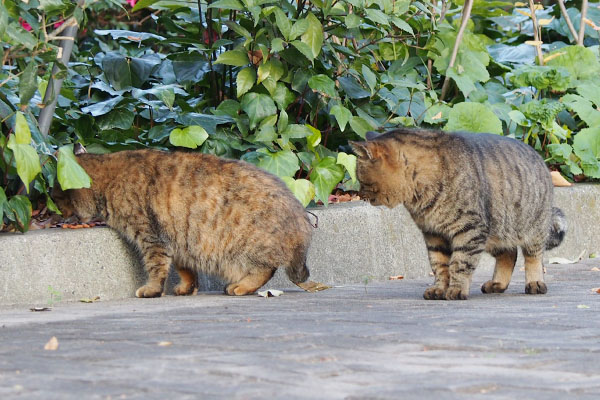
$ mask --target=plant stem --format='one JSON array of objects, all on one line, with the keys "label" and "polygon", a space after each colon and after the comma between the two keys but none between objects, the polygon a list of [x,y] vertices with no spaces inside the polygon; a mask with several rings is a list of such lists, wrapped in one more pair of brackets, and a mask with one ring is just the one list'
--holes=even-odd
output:
[{"label": "plant stem", "polygon": [[529,0],[529,5],[533,26],[534,40],[537,42],[535,46],[539,65],[544,65],[544,61],[542,52],[541,47],[541,40],[538,22],[537,23],[537,18],[535,12],[535,5],[533,0]]},{"label": "plant stem", "polygon": [[588,0],[584,0],[582,1],[581,12],[581,17],[579,30],[577,42],[578,45],[583,45],[583,42],[585,34],[585,21],[587,13],[588,7]]},{"label": "plant stem", "polygon": [[567,12],[564,2],[564,0],[558,0],[559,7],[561,11],[561,13],[563,17],[564,18],[568,28],[572,35],[575,43],[579,42],[578,41],[578,35]]},{"label": "plant stem", "polygon": [[[468,23],[470,16],[473,4],[473,0],[465,0],[462,16],[461,24],[457,34],[456,40],[454,46],[448,68],[453,67],[456,60],[460,44]],[[450,79],[446,76],[443,83],[442,90],[440,97],[440,101],[442,101],[447,93]]]}]

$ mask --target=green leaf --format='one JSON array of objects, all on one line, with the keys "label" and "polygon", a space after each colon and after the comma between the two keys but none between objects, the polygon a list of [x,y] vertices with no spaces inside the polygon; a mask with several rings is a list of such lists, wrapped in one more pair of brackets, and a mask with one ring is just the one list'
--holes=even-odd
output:
[{"label": "green leaf", "polygon": [[16,120],[15,129],[16,143],[21,144],[27,144],[25,145],[31,144],[31,132],[29,126],[25,117],[23,113],[17,110],[16,115]]},{"label": "green leaf", "polygon": [[13,152],[17,167],[17,173],[21,179],[28,193],[29,193],[29,185],[41,170],[41,167],[38,155],[34,148],[29,144],[18,143],[14,135],[11,135],[8,141],[8,148],[12,150]]},{"label": "green leaf", "polygon": [[338,183],[344,178],[344,170],[342,166],[337,163],[335,158],[329,156],[324,158],[316,165],[315,165],[310,175],[310,180],[315,185],[316,199],[321,200],[325,206],[327,205],[329,196]]},{"label": "green leaf", "polygon": [[596,127],[583,129],[573,137],[573,147],[576,151],[582,151],[588,149],[591,151],[595,158],[600,158],[600,126],[594,126]]},{"label": "green leaf", "polygon": [[287,129],[288,125],[288,115],[285,110],[282,109],[279,114],[279,118],[277,124],[277,131],[281,133],[285,131]]},{"label": "green leaf", "polygon": [[347,123],[352,117],[352,113],[348,109],[341,105],[336,105],[331,108],[330,113],[332,115],[336,118],[338,125],[342,131],[344,131]]},{"label": "green leaf", "polygon": [[485,132],[489,133],[502,134],[502,124],[498,117],[487,107],[481,103],[465,102],[456,104],[450,111],[448,121],[443,130],[450,131]]},{"label": "green leaf", "polygon": [[174,89],[170,88],[169,89],[165,89],[159,90],[156,94],[156,95],[171,111],[173,110],[173,106],[175,99],[175,93]]},{"label": "green leaf", "polygon": [[321,51],[323,43],[323,31],[321,23],[312,13],[309,13],[306,18],[308,22],[308,27],[305,33],[301,37],[301,41],[309,46],[313,55],[313,59],[317,57]]},{"label": "green leaf", "polygon": [[414,34],[412,27],[406,22],[403,20],[397,17],[392,17],[392,21],[393,25],[394,25],[400,29],[411,34],[411,35]]},{"label": "green leaf", "polygon": [[224,24],[227,26],[232,30],[247,39],[252,39],[252,34],[246,29],[235,22],[233,21],[224,21]]},{"label": "green leaf", "polygon": [[367,131],[373,130],[378,128],[372,125],[363,118],[361,117],[353,116],[350,120],[350,126],[355,133],[359,136],[364,139]]},{"label": "green leaf", "polygon": [[184,147],[194,149],[203,144],[209,136],[205,129],[201,126],[197,125],[193,125],[187,127],[183,129],[176,128],[171,131],[169,138],[170,143],[175,146]]},{"label": "green leaf", "polygon": [[22,232],[26,232],[29,228],[30,221],[32,212],[32,207],[30,201],[26,196],[20,195],[15,195],[10,198],[6,205],[5,211],[7,216],[11,221],[15,222],[17,229]]},{"label": "green leaf", "polygon": [[566,46],[553,51],[548,54],[548,58],[556,54],[560,54],[558,56],[547,61],[546,65],[566,68],[574,79],[592,79],[600,74],[600,63],[593,51],[582,46],[572,45],[574,46]]},{"label": "green leaf", "polygon": [[243,5],[240,1],[236,0],[217,0],[216,2],[212,3],[208,6],[208,8],[212,8],[228,10],[233,10],[240,11],[244,9]]},{"label": "green leaf", "polygon": [[152,71],[160,62],[155,59],[147,58],[141,58],[127,57],[118,53],[112,52],[106,54],[102,60],[102,66],[105,76],[113,87],[117,90],[127,89],[131,87],[141,87],[148,79]]},{"label": "green leaf", "polygon": [[27,64],[25,69],[19,78],[20,105],[27,105],[35,93],[37,89],[37,72],[38,68],[37,64],[33,60]]},{"label": "green leaf", "polygon": [[282,134],[289,138],[299,139],[304,138],[310,136],[312,132],[308,125],[296,124],[289,124],[285,130]]},{"label": "green leaf", "polygon": [[337,92],[335,86],[335,82],[327,76],[323,74],[319,74],[311,77],[308,82],[309,87],[314,90],[316,90],[323,93],[329,97],[334,98],[338,98]]},{"label": "green leaf", "polygon": [[286,176],[291,177],[300,169],[298,157],[290,150],[285,150],[274,153],[272,153],[265,149],[261,149],[256,152],[260,155],[258,166],[280,177],[284,177]]},{"label": "green leaf", "polygon": [[237,94],[237,98],[239,98],[246,93],[253,87],[256,80],[256,72],[253,67],[248,67],[241,70],[238,74],[236,80]]},{"label": "green leaf", "polygon": [[308,205],[315,195],[315,188],[312,182],[305,179],[293,179],[295,178],[284,176],[282,179],[290,190],[301,203],[304,207],[308,206]]},{"label": "green leaf", "polygon": [[283,39],[279,38],[274,38],[271,42],[271,48],[270,53],[276,53],[284,51],[284,45],[283,47],[284,42]]},{"label": "green leaf", "polygon": [[313,63],[314,57],[314,56],[312,52],[311,47],[305,43],[296,40],[291,42],[292,47],[293,46],[309,60]]},{"label": "green leaf", "polygon": [[359,27],[362,22],[361,18],[360,18],[355,14],[347,14],[345,18],[345,22],[347,29],[351,29]]},{"label": "green leaf", "polygon": [[286,40],[290,40],[290,35],[292,28],[292,24],[290,20],[282,10],[276,7],[275,11],[276,23],[278,28]]},{"label": "green leaf", "polygon": [[307,138],[307,144],[309,149],[312,150],[318,145],[320,144],[322,136],[321,131],[315,128],[308,124],[304,125],[311,131],[311,133]]},{"label": "green leaf", "polygon": [[256,125],[259,122],[264,118],[272,115],[276,113],[277,109],[274,102],[268,95],[250,92],[244,95],[241,101],[241,109],[248,114],[250,121],[250,128],[253,129]]},{"label": "green leaf", "polygon": [[595,105],[597,109],[600,109],[600,86],[596,82],[588,81],[584,83],[586,84],[579,85],[576,89],[579,94],[580,95],[587,100],[591,101]]},{"label": "green leaf", "polygon": [[376,23],[381,24],[385,26],[389,26],[389,19],[387,15],[381,11],[374,9],[367,9],[365,10],[367,18]]},{"label": "green leaf", "polygon": [[376,85],[377,87],[377,78],[375,74],[365,65],[363,63],[362,68],[362,73],[365,80],[371,91],[371,95],[373,95],[375,91]]},{"label": "green leaf", "polygon": [[3,188],[1,186],[0,189],[0,228],[2,228],[3,222],[4,209],[7,202],[7,198]]},{"label": "green leaf", "polygon": [[135,115],[133,112],[123,108],[117,108],[107,114],[101,116],[96,119],[96,123],[100,129],[105,130],[114,129],[114,128],[126,130],[132,127],[134,121]]},{"label": "green leaf", "polygon": [[260,83],[270,76],[271,64],[268,60],[267,62],[263,63],[258,66],[257,81],[257,83]]},{"label": "green leaf", "polygon": [[214,63],[217,64],[221,64],[237,66],[246,66],[249,62],[248,56],[246,52],[234,50],[229,50],[231,51],[226,51],[220,54],[217,59]]},{"label": "green leaf", "polygon": [[273,99],[276,103],[280,110],[285,110],[288,106],[290,104],[296,100],[296,95],[288,89],[286,85],[280,82],[278,82],[276,86],[275,91],[273,95]]},{"label": "green leaf", "polygon": [[294,40],[298,37],[306,32],[309,26],[309,21],[306,19],[300,19],[302,20],[298,20],[292,25],[291,30],[289,34],[289,41],[293,41]]},{"label": "green leaf", "polygon": [[159,1],[161,0],[139,0],[132,9],[131,12],[136,12],[144,8],[146,8]]},{"label": "green leaf", "polygon": [[357,179],[356,174],[356,168],[357,158],[355,155],[342,152],[339,152],[337,158],[337,164],[343,165],[348,172],[351,178],[353,183],[356,183]]},{"label": "green leaf", "polygon": [[89,188],[91,185],[91,179],[83,168],[79,165],[73,152],[73,145],[67,145],[59,148],[58,154],[57,177],[61,187],[64,190],[72,189]]},{"label": "green leaf", "polygon": [[579,118],[585,122],[589,127],[595,127],[600,126],[600,111],[594,108],[591,102],[580,96],[572,94],[569,94],[562,97],[562,102],[570,109],[578,114]]}]

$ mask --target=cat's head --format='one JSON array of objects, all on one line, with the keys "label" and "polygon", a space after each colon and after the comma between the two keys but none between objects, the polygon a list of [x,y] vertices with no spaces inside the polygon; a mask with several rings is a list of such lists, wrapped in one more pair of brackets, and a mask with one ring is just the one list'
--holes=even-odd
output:
[{"label": "cat's head", "polygon": [[62,190],[60,186],[57,182],[53,188],[51,194],[52,199],[61,212],[64,218],[67,219],[73,216],[77,217],[82,221],[88,221],[96,216],[95,204],[92,191],[89,189],[76,189]]},{"label": "cat's head", "polygon": [[[375,139],[362,142],[355,142],[351,141],[350,144],[357,158],[357,177],[360,183],[360,190],[359,195],[374,205],[385,205],[392,208],[401,202],[397,195],[398,189],[404,184],[402,176],[399,172],[401,167],[398,161],[399,155],[398,150],[394,148],[393,141],[382,139],[379,140]],[[368,135],[366,139],[370,139],[373,135]]]}]

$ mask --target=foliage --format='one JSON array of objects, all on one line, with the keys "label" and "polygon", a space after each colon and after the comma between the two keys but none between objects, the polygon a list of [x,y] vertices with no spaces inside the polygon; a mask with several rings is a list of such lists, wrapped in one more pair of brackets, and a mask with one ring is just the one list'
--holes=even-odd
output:
[{"label": "foliage", "polygon": [[[147,147],[196,151],[243,159],[280,176],[305,206],[317,200],[326,204],[332,189],[356,189],[356,159],[346,146],[348,139],[363,139],[367,131],[390,129],[397,125],[438,127],[448,130],[484,131],[513,136],[534,146],[551,164],[572,179],[600,179],[600,94],[597,30],[586,28],[586,47],[571,45],[569,32],[556,4],[536,11],[542,26],[545,65],[535,65],[535,48],[528,43],[534,34],[529,11],[522,3],[476,0],[453,67],[449,65],[458,30],[462,1],[451,1],[442,19],[441,3],[409,0],[224,0],[195,2],[184,0],[144,0],[120,4],[116,0],[84,1],[80,7],[63,0],[4,0],[0,5],[3,66],[0,75],[0,116],[3,124],[0,139],[0,223],[24,231],[28,227],[32,209],[44,204],[51,210],[56,209],[47,193],[57,182],[64,188],[89,187],[89,180],[74,161],[71,144],[78,142],[97,153]],[[47,66],[57,58],[61,22],[73,17],[81,26],[70,65],[61,67],[55,77],[65,77],[49,136],[42,135],[36,122],[52,70]],[[451,77],[450,101],[438,101],[444,77]],[[570,18],[578,25],[578,10],[568,2]],[[588,16],[592,21],[598,5],[591,2]]]}]

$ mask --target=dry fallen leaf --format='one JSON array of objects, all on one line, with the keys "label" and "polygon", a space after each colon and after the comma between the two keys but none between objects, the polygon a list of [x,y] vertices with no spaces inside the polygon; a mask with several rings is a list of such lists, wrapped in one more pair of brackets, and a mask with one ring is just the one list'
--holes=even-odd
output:
[{"label": "dry fallen leaf", "polygon": [[168,341],[162,341],[158,343],[158,346],[164,347],[169,346],[173,345],[172,344],[172,342]]},{"label": "dry fallen leaf", "polygon": [[593,287],[592,292],[596,292],[594,293],[600,294],[600,287],[596,288],[594,288]]},{"label": "dry fallen leaf", "polygon": [[553,186],[558,187],[568,187],[572,186],[572,183],[568,182],[558,171],[551,171],[551,175]]},{"label": "dry fallen leaf", "polygon": [[322,283],[312,281],[308,281],[303,283],[298,283],[297,286],[298,286],[304,290],[312,293],[325,290],[331,288],[331,286],[326,285]]},{"label": "dry fallen leaf", "polygon": [[580,304],[576,306],[578,307],[576,308],[581,309],[589,309],[590,307],[588,305]]},{"label": "dry fallen leaf", "polygon": [[600,268],[596,267],[591,268],[591,271],[595,271],[596,272],[600,271]]},{"label": "dry fallen leaf", "polygon": [[58,349],[59,345],[59,343],[56,337],[54,336],[45,344],[44,349],[45,350],[53,351]]},{"label": "dry fallen leaf", "polygon": [[586,251],[584,249],[575,259],[571,260],[565,258],[557,257],[553,257],[549,259],[549,263],[552,264],[573,264],[579,262],[582,258]]},{"label": "dry fallen leaf", "polygon": [[34,312],[51,311],[51,308],[49,307],[33,307],[35,308],[30,308],[30,311]]},{"label": "dry fallen leaf", "polygon": [[257,292],[258,296],[265,297],[265,298],[270,297],[277,297],[281,296],[284,292],[280,290],[277,290],[272,289],[268,290],[262,291]]},{"label": "dry fallen leaf", "polygon": [[96,296],[92,298],[83,298],[79,300],[80,302],[87,303],[93,303],[99,300],[101,298],[98,296]]},{"label": "dry fallen leaf", "polygon": [[404,276],[402,275],[397,275],[395,276],[389,276],[389,280],[400,280],[404,279]]}]

